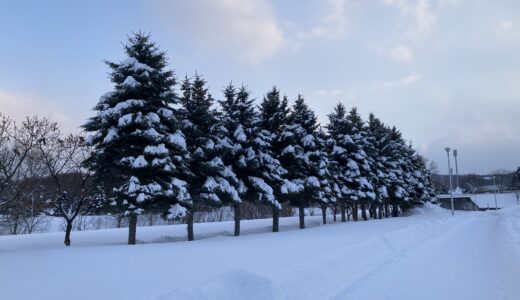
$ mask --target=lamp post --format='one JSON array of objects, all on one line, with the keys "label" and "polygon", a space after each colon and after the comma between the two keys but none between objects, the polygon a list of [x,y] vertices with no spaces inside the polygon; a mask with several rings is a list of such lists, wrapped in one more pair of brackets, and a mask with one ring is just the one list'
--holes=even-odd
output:
[{"label": "lamp post", "polygon": [[497,199],[497,191],[496,180],[496,176],[493,176],[494,190],[495,194],[494,192],[495,209],[496,210],[498,210]]},{"label": "lamp post", "polygon": [[455,160],[456,179],[456,189],[458,189],[460,187],[459,182],[458,164],[457,155],[458,157],[458,152],[455,148],[453,151],[453,155]]},{"label": "lamp post", "polygon": [[454,214],[454,205],[452,189],[452,181],[451,177],[452,173],[450,161],[450,157],[449,153],[450,153],[451,149],[450,147],[446,147],[445,150],[447,154],[448,163],[449,177],[449,186],[450,190],[449,190],[451,202],[451,210],[453,216]]}]

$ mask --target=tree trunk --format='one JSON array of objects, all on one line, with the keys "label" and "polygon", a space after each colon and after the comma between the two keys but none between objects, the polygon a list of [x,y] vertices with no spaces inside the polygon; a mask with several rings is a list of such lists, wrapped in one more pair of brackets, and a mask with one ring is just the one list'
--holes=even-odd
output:
[{"label": "tree trunk", "polygon": [[371,204],[369,210],[370,214],[370,218],[375,219],[377,219],[377,206],[375,204]]},{"label": "tree trunk", "polygon": [[305,206],[301,205],[299,207],[299,221],[300,229],[304,229],[305,227],[305,221],[304,217],[305,219],[304,212],[304,207]]},{"label": "tree trunk", "polygon": [[272,231],[274,232],[278,232],[279,230],[279,222],[280,212],[278,208],[274,206],[272,208],[272,216],[273,220]]},{"label": "tree trunk", "polygon": [[136,232],[137,220],[137,216],[135,213],[131,213],[129,216],[129,227],[128,244],[131,245],[135,245],[136,243]]},{"label": "tree trunk", "polygon": [[327,224],[327,205],[322,205],[322,214],[323,224]]},{"label": "tree trunk", "polygon": [[18,220],[16,219],[14,224],[13,226],[12,233],[13,235],[17,235],[18,231]]},{"label": "tree trunk", "polygon": [[189,211],[188,212],[186,220],[187,226],[188,241],[193,241],[194,239],[194,230],[193,226],[194,220],[194,212],[191,210]]},{"label": "tree trunk", "polygon": [[352,206],[352,216],[354,221],[358,221],[358,205],[357,203],[353,203]]},{"label": "tree trunk", "polygon": [[341,222],[346,222],[346,206],[344,202],[342,202],[340,207],[341,213]]},{"label": "tree trunk", "polygon": [[234,236],[239,236],[240,234],[240,230],[241,212],[241,203],[237,202],[234,205]]},{"label": "tree trunk", "polygon": [[392,207],[392,216],[394,217],[398,217],[399,215],[398,205],[397,204],[393,204]]},{"label": "tree trunk", "polygon": [[72,230],[72,220],[66,220],[66,224],[65,237],[64,242],[65,246],[70,246],[71,244],[70,238],[70,234]]},{"label": "tree trunk", "polygon": [[385,204],[385,218],[388,218],[390,216],[389,205],[387,204]]},{"label": "tree trunk", "polygon": [[363,221],[367,221],[368,220],[366,210],[366,205],[363,201],[360,206],[361,206],[362,213],[362,217]]},{"label": "tree trunk", "polygon": [[334,212],[333,217],[333,221],[336,222],[337,220],[337,215],[336,217],[337,211],[337,202],[335,202],[333,212]]},{"label": "tree trunk", "polygon": [[379,204],[377,208],[377,217],[378,219],[382,219],[382,213],[383,205]]}]

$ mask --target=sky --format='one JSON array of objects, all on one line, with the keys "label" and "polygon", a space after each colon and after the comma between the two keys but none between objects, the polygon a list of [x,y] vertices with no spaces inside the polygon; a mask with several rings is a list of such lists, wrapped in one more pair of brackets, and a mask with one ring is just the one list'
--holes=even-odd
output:
[{"label": "sky", "polygon": [[447,160],[444,148],[448,146],[459,150],[459,172],[464,173],[487,173],[500,169],[516,169],[520,164],[520,0],[283,0],[207,0],[171,1],[165,0],[17,1],[0,0],[0,111],[18,120],[28,115],[46,116],[58,122],[65,130],[74,131],[92,114],[91,110],[102,94],[112,89],[104,60],[117,61],[124,59],[122,45],[129,34],[140,30],[151,33],[153,39],[168,53],[171,67],[179,78],[199,72],[207,80],[214,99],[222,98],[221,88],[231,81],[247,85],[259,102],[274,84],[292,100],[301,93],[324,125],[335,104],[342,102],[348,107],[356,107],[365,119],[371,111],[389,125],[396,126],[421,154],[437,163],[441,173],[447,173]]}]

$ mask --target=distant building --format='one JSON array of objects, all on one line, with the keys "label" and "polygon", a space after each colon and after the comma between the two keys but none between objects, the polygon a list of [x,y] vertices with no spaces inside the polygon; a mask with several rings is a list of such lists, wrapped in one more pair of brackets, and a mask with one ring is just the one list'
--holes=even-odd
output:
[{"label": "distant building", "polygon": [[[499,210],[504,207],[508,207],[514,205],[518,203],[513,193],[499,193],[496,195],[497,203],[495,207],[495,193],[488,193],[486,194],[453,194],[454,208],[456,210],[474,211],[478,210],[482,211],[489,210],[495,210],[497,206]],[[451,209],[451,194],[441,194],[437,195],[437,199],[441,207],[448,209]]]},{"label": "distant building", "polygon": [[[463,195],[459,194],[457,195],[453,195],[454,209],[457,210],[474,211],[481,210],[476,203],[472,200],[471,195]],[[448,209],[451,209],[451,195],[447,194],[443,195],[438,195],[437,198],[441,207]]]},{"label": "distant building", "polygon": [[479,193],[491,193],[495,192],[495,188],[497,191],[501,191],[502,189],[500,185],[494,186],[496,185],[484,185],[476,188],[476,191]]}]

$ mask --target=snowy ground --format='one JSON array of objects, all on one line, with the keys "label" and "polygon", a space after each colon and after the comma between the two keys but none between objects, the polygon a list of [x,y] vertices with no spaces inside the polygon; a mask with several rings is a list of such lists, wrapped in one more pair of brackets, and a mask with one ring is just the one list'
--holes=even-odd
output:
[{"label": "snowy ground", "polygon": [[240,237],[230,237],[233,226],[232,222],[196,224],[195,229],[197,241],[184,243],[185,226],[163,226],[138,228],[138,237],[142,244],[134,246],[124,245],[127,231],[122,229],[74,232],[72,238],[73,247],[67,248],[62,246],[63,233],[54,233],[0,237],[0,299],[144,299],[159,300],[182,299],[410,299],[520,299],[520,206],[511,206],[502,210],[482,212],[458,212],[453,218],[447,210],[434,207],[416,209],[412,216],[362,222],[337,223],[320,226],[320,217],[307,217],[308,230],[297,230],[297,218],[281,219],[282,233],[269,233],[271,220],[243,221],[244,235]]}]

